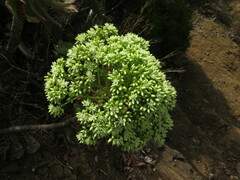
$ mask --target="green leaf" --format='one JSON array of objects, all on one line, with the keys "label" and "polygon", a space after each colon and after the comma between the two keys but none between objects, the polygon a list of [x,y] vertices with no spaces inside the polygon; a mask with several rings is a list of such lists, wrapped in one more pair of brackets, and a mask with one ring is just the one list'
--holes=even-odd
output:
[{"label": "green leaf", "polygon": [[77,7],[71,4],[75,2],[74,0],[65,0],[64,2],[60,2],[57,0],[10,0],[6,0],[5,2],[6,6],[15,17],[20,18],[18,17],[25,18],[28,22],[32,22],[37,23],[41,21],[49,21],[59,26],[61,26],[54,18],[49,15],[48,11],[49,7],[63,11],[71,13],[75,13],[78,12]]},{"label": "green leaf", "polygon": [[20,16],[20,14],[19,10],[19,8],[20,10],[23,5],[23,3],[17,0],[6,0],[5,3],[6,6],[13,15],[17,18],[21,17]]}]

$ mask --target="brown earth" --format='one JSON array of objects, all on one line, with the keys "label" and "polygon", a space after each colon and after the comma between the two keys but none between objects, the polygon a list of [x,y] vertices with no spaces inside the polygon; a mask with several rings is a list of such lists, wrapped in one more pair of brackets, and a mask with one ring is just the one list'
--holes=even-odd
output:
[{"label": "brown earth", "polygon": [[[0,141],[1,145],[0,150],[1,159],[0,166],[0,179],[45,179],[54,180],[62,179],[66,180],[87,179],[139,179],[168,180],[203,179],[236,180],[240,179],[240,47],[232,39],[230,31],[223,25],[217,23],[212,19],[196,13],[194,17],[194,29],[191,34],[192,38],[191,46],[185,55],[177,57],[173,62],[179,67],[184,67],[185,73],[168,74],[178,93],[178,103],[172,114],[174,126],[166,141],[166,145],[150,144],[139,153],[124,153],[113,147],[101,144],[94,147],[89,147],[76,144],[74,138],[73,128],[61,129],[54,133],[43,132],[18,136],[1,137]],[[7,82],[3,81],[0,85],[0,95],[8,94],[5,89]],[[16,89],[16,96],[8,107],[14,112],[14,104],[18,99],[18,93]],[[31,102],[36,104],[44,96],[40,93],[35,95],[36,99]],[[6,111],[1,113],[2,119],[10,113]],[[10,88],[18,86],[9,81]],[[41,107],[35,107],[34,111],[41,111]],[[10,109],[1,104],[1,108]],[[32,115],[32,120],[39,118]],[[29,92],[24,91],[27,97]],[[31,122],[24,120],[26,124]],[[25,151],[23,156],[23,148]]]},{"label": "brown earth", "polygon": [[225,27],[217,23],[212,19],[204,17],[200,15],[195,15],[195,27],[192,33],[192,40],[191,47],[187,50],[188,65],[186,65],[186,72],[178,79],[177,86],[179,96],[178,105],[173,114],[175,122],[174,130],[170,134],[170,139],[169,146],[179,150],[199,173],[208,179],[239,179],[240,146],[240,49],[238,45],[232,41]]}]

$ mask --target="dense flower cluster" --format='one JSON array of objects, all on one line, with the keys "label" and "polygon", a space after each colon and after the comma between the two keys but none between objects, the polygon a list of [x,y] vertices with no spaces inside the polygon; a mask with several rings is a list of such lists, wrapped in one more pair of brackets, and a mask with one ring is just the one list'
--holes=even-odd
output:
[{"label": "dense flower cluster", "polygon": [[153,140],[159,142],[163,142],[167,132],[172,126],[172,121],[168,112],[175,106],[176,92],[175,90],[166,79],[164,74],[160,70],[161,66],[159,62],[149,51],[149,46],[148,42],[134,34],[130,33],[120,36],[116,28],[110,24],[106,24],[102,27],[96,26],[84,33],[77,36],[75,45],[68,51],[67,59],[60,58],[52,64],[51,70],[45,78],[45,90],[47,99],[50,103],[49,108],[49,112],[55,116],[61,116],[64,112],[64,106],[69,103],[73,103],[77,113],[76,115],[78,120],[82,126],[82,130],[77,135],[77,139],[82,143],[93,145],[99,140],[104,138],[113,145],[119,146],[126,151],[133,151],[141,149],[148,141]]}]

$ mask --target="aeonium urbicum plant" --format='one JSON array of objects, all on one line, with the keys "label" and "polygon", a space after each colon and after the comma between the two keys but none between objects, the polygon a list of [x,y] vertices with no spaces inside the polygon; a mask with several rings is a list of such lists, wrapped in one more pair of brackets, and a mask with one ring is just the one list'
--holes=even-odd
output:
[{"label": "aeonium urbicum plant", "polygon": [[160,71],[161,66],[159,62],[149,51],[149,46],[148,42],[134,34],[130,33],[120,36],[116,28],[111,24],[106,24],[102,27],[96,26],[84,33],[77,36],[75,45],[69,50],[66,59],[60,58],[52,64],[50,72],[45,77],[45,90],[47,99],[50,103],[49,107],[49,111],[54,117],[64,115],[64,106],[71,103],[76,111],[76,116],[82,128],[77,135],[78,142],[90,145],[96,144],[98,140],[105,139],[112,145],[119,146],[126,151],[135,151],[141,149],[147,142],[151,140],[163,143],[167,133],[173,124],[168,111],[175,107],[176,91],[166,79],[164,73]]}]

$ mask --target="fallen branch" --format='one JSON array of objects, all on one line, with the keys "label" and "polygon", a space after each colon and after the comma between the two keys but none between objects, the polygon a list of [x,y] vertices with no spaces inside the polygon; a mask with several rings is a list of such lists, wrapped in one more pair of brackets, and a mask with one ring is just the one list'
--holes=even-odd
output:
[{"label": "fallen branch", "polygon": [[69,125],[75,121],[76,121],[76,117],[72,117],[74,118],[71,118],[62,122],[57,123],[45,124],[31,125],[15,126],[3,129],[0,129],[0,134],[12,134],[26,132],[32,131],[43,130],[55,129],[65,127]]}]

